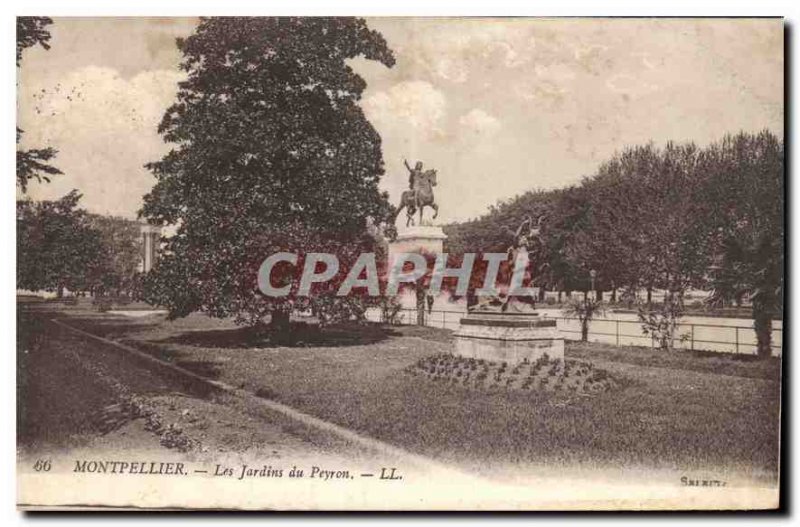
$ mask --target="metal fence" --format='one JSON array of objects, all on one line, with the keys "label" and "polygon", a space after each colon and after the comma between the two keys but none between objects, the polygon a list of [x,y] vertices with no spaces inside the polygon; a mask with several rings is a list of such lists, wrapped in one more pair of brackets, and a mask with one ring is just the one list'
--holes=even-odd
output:
[{"label": "metal fence", "polygon": [[[753,326],[717,324],[690,322],[683,322],[678,325],[673,346],[678,349],[697,350],[743,354],[756,354],[757,340]],[[655,347],[659,344],[655,338],[643,333],[641,322],[634,320],[595,318],[589,323],[588,341],[610,344]],[[462,311],[434,309],[425,313],[425,325],[454,330],[458,328],[461,318],[467,314]],[[580,322],[575,318],[542,316],[555,319],[559,330],[567,340],[580,340],[581,334]],[[782,321],[775,321],[772,327],[772,343],[773,355],[782,356]],[[402,308],[396,318],[396,323],[403,325],[413,325],[417,323],[417,310],[413,308]],[[371,310],[366,314],[370,320],[381,321],[381,313],[377,310]]]}]

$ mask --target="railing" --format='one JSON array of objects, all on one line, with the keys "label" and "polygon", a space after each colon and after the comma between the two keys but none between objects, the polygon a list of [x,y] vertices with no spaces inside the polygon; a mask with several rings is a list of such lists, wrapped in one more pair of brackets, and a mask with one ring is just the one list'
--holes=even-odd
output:
[{"label": "railing", "polygon": [[[674,348],[743,354],[756,354],[757,342],[755,331],[752,326],[683,322],[678,324],[673,343]],[[642,332],[641,322],[634,320],[595,318],[589,323],[588,341],[620,345],[646,346],[657,347],[657,339]],[[434,309],[425,313],[425,325],[454,330],[458,328],[461,318],[467,314],[463,311]],[[559,330],[567,340],[580,340],[581,332],[580,323],[577,319],[560,316],[547,317],[546,313],[543,317],[555,319]],[[396,318],[396,322],[402,325],[413,325],[417,323],[417,310],[413,308],[402,308]],[[782,322],[780,327],[772,327],[772,343],[773,355],[780,356],[782,352]],[[367,315],[370,320],[381,321],[381,316],[379,310],[369,310]]]}]

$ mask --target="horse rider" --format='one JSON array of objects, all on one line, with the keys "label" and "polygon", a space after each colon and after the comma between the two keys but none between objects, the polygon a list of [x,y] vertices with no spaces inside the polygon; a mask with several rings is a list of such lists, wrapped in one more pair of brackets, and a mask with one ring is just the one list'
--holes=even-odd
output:
[{"label": "horse rider", "polygon": [[423,171],[423,164],[421,161],[417,161],[413,170],[405,159],[404,159],[405,166],[409,172],[409,189],[415,191],[417,190],[417,183]]}]

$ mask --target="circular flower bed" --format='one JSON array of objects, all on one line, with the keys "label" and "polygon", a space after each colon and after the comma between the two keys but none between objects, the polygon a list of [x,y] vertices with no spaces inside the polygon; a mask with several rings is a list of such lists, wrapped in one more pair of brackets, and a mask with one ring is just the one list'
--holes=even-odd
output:
[{"label": "circular flower bed", "polygon": [[620,383],[605,371],[594,367],[591,363],[573,360],[564,361],[550,358],[546,355],[533,362],[526,361],[516,365],[506,363],[467,358],[450,354],[437,354],[420,360],[414,365],[407,368],[408,373],[417,376],[422,376],[434,381],[459,385],[473,388],[519,390],[588,394],[602,393],[619,387]]}]

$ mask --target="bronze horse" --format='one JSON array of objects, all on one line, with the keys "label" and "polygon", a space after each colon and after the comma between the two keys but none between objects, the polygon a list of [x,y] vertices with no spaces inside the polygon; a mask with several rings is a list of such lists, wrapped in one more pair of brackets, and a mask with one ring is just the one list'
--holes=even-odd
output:
[{"label": "bronze horse", "polygon": [[431,207],[434,211],[433,220],[438,216],[438,206],[435,202],[433,191],[433,187],[437,185],[437,174],[435,169],[431,169],[420,174],[415,182],[413,190],[407,190],[402,193],[400,205],[396,210],[394,218],[396,218],[405,207],[407,216],[406,226],[415,224],[413,216],[419,208],[419,218],[420,224],[422,224],[424,207]]}]

